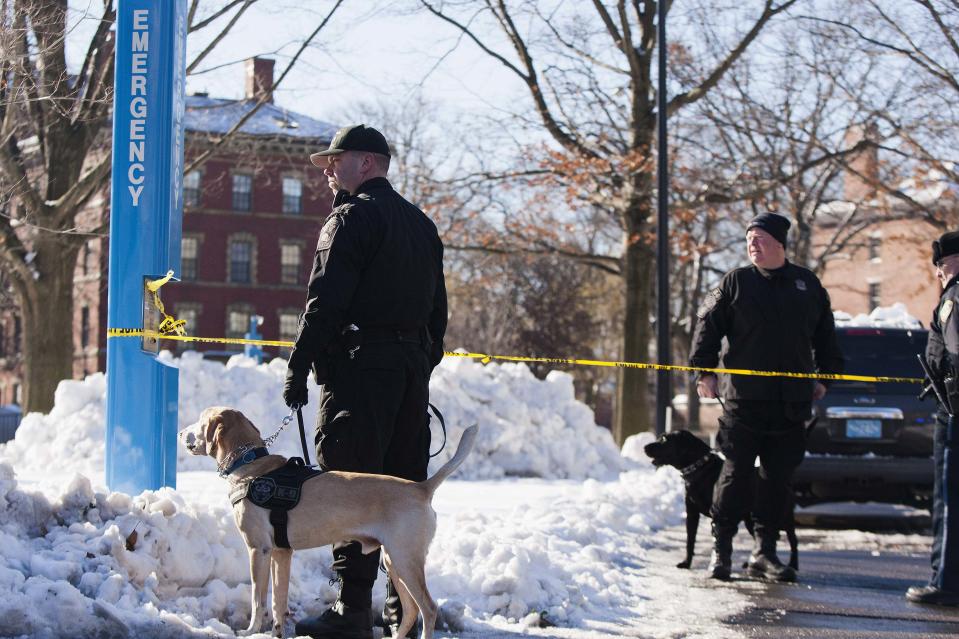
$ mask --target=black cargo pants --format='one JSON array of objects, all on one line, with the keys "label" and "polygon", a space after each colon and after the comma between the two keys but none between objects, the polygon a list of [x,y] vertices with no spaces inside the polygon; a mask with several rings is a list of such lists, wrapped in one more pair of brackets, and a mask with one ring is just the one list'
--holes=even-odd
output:
[{"label": "black cargo pants", "polygon": [[[805,456],[805,422],[810,416],[811,402],[794,402],[727,400],[721,420],[716,445],[726,458],[715,489],[711,515],[717,527],[735,530],[744,515],[752,511],[757,529],[774,537],[781,528],[792,475]],[[758,456],[760,463],[757,486],[753,486],[754,467]]]},{"label": "black cargo pants", "polygon": [[[321,389],[315,442],[318,461],[322,469],[391,475],[415,481],[427,479],[430,439],[428,408],[428,386],[431,368],[426,349],[419,343],[394,341],[364,344],[351,356],[347,353],[337,354],[330,363],[330,379]],[[340,598],[349,607],[366,608],[371,607],[371,590],[377,576],[380,551],[364,555],[358,542],[334,544],[332,567],[342,581]]]},{"label": "black cargo pants", "polygon": [[932,512],[933,541],[931,554],[932,574],[930,584],[943,590],[959,592],[959,422],[940,411],[937,414],[934,435],[934,482]]}]

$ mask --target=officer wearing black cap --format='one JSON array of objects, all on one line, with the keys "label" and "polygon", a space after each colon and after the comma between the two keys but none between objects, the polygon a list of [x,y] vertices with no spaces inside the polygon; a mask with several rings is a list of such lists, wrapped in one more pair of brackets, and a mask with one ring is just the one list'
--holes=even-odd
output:
[{"label": "officer wearing black cap", "polygon": [[[691,367],[717,368],[724,337],[729,345],[722,356],[723,368],[806,373],[841,373],[844,363],[838,347],[829,296],[813,272],[785,260],[785,248],[790,221],[782,216],[767,212],[752,219],[746,229],[747,250],[751,265],[728,272],[699,308],[690,359]],[[775,551],[792,473],[805,455],[805,423],[811,414],[812,401],[825,395],[826,386],[812,379],[761,376],[723,375],[722,394],[726,399],[716,443],[726,458],[716,487],[711,511],[714,546],[709,568],[711,578],[730,579],[732,544],[740,519],[752,509],[754,515],[756,545],[747,566],[747,574],[769,580],[794,581],[796,571],[780,562]],[[721,394],[716,374],[705,373],[698,376],[697,391],[701,397],[714,398]],[[759,486],[754,500],[752,479],[756,457],[760,459]]]},{"label": "officer wearing black cap", "polygon": [[[443,246],[434,223],[422,211],[395,192],[386,177],[391,153],[383,134],[370,127],[358,125],[339,129],[326,150],[311,155],[311,163],[323,169],[334,195],[334,208],[319,235],[305,308],[289,362],[283,397],[289,407],[307,404],[307,375],[311,370],[321,387],[316,438],[317,457],[322,469],[387,474],[418,482],[426,479],[429,451],[428,384],[431,372],[443,357],[443,340],[447,324],[447,301],[443,267]],[[379,551],[364,556],[358,542],[334,544],[332,565],[340,580],[340,593],[335,605],[318,617],[300,620],[295,632],[317,638],[372,639],[371,591],[378,572]],[[388,631],[398,626],[402,612],[393,584],[388,584],[384,621]]]},{"label": "officer wearing black cap", "polygon": [[908,588],[906,595],[907,600],[918,603],[955,606],[959,605],[959,426],[955,417],[959,409],[959,394],[956,381],[959,373],[959,256],[959,232],[948,232],[932,243],[932,259],[942,290],[939,302],[933,314],[926,350],[926,359],[942,398],[948,405],[939,405],[934,434],[934,481],[932,514],[933,540],[931,557],[932,577],[927,585]]}]

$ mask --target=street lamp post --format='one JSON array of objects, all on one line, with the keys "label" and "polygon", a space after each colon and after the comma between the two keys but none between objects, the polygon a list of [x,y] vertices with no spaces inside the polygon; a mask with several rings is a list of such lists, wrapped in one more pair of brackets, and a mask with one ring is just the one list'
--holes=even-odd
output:
[{"label": "street lamp post", "polygon": [[[667,0],[658,0],[657,5],[658,82],[657,101],[658,147],[657,178],[657,342],[657,359],[659,364],[669,365],[670,361],[669,262],[668,213],[668,194],[669,184],[668,169],[667,104],[666,65],[667,61],[666,44],[666,24]],[[668,370],[658,370],[657,374],[656,395],[656,435],[665,433],[667,422],[667,408],[670,403],[670,375]]]}]

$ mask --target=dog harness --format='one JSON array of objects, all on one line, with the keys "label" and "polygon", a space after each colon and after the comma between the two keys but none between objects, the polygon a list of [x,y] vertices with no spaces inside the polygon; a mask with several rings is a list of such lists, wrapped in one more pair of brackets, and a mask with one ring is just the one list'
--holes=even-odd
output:
[{"label": "dog harness", "polygon": [[296,507],[300,499],[303,482],[323,473],[324,471],[308,467],[300,457],[292,457],[282,467],[254,479],[248,483],[239,485],[230,492],[231,502],[234,506],[244,499],[249,499],[253,504],[270,510],[270,522],[274,529],[274,542],[277,547],[290,548],[289,540],[287,535],[288,511]]}]

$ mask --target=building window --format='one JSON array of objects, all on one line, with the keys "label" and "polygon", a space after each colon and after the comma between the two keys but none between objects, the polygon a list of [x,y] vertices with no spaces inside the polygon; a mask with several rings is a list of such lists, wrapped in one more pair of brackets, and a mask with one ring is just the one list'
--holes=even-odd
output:
[{"label": "building window", "polygon": [[[199,307],[193,304],[179,304],[175,306],[174,316],[178,320],[183,320],[186,322],[184,326],[187,335],[197,335]],[[192,342],[178,341],[177,343],[179,351],[190,350],[194,348]]]},{"label": "building window", "polygon": [[232,186],[232,205],[234,210],[241,211],[250,211],[252,207],[252,176],[244,174],[234,174],[232,177],[233,181]]},{"label": "building window", "polygon": [[90,319],[90,308],[85,306],[81,308],[81,316],[80,339],[81,348],[86,349],[89,345]]},{"label": "building window", "polygon": [[288,214],[301,214],[302,184],[299,178],[284,177],[282,183],[283,202],[282,203],[282,212]]},{"label": "building window", "polygon": [[295,244],[281,244],[281,283],[286,284],[300,284],[301,262],[301,249],[299,245]]},{"label": "building window", "polygon": [[92,250],[90,245],[91,241],[88,241],[83,245],[81,261],[81,265],[82,275],[87,276],[90,271],[90,266],[91,256]]},{"label": "building window", "polygon": [[[199,170],[194,170],[184,175],[183,190],[184,206],[191,207],[196,207],[200,205],[200,193],[201,175]],[[234,193],[236,183],[234,181]]]},{"label": "building window", "polygon": [[235,240],[230,242],[229,249],[229,282],[236,283],[250,283],[252,280],[252,268],[253,246],[252,242],[247,240]]},{"label": "building window", "polygon": [[[298,333],[300,316],[298,311],[291,309],[280,311],[279,316],[279,341],[294,342]],[[280,351],[281,355],[289,353],[291,347],[282,347]]]},{"label": "building window", "polygon": [[299,313],[295,311],[282,311],[279,316],[279,337],[280,341],[294,341],[298,332],[299,324]]},{"label": "building window", "polygon": [[880,237],[873,236],[868,239],[868,251],[869,259],[874,260],[880,260],[880,249],[882,241]]},{"label": "building window", "polygon": [[868,285],[868,307],[870,312],[880,306],[881,299],[880,298],[880,282],[870,282]]},{"label": "building window", "polygon": [[197,272],[198,268],[198,252],[199,240],[195,237],[186,236],[181,239],[181,280],[196,280],[198,276]]},{"label": "building window", "polygon": [[[227,307],[227,316],[226,337],[231,339],[242,338],[249,331],[250,319],[254,312],[253,307],[245,305],[232,305]],[[241,350],[243,345],[234,344],[226,345],[226,350]]]}]

